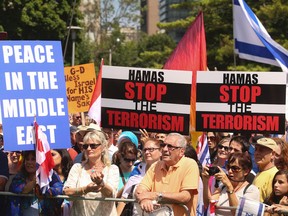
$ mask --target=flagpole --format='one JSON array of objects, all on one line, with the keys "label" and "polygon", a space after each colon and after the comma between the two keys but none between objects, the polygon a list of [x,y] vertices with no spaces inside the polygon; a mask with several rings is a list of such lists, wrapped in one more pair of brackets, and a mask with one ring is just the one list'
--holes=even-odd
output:
[{"label": "flagpole", "polygon": [[235,14],[234,7],[234,0],[232,0],[232,7],[233,17],[232,15],[233,19],[233,23],[232,21],[233,25],[233,53],[234,67],[234,71],[236,71],[236,61],[235,46],[235,34],[234,25],[235,19],[234,12]]}]

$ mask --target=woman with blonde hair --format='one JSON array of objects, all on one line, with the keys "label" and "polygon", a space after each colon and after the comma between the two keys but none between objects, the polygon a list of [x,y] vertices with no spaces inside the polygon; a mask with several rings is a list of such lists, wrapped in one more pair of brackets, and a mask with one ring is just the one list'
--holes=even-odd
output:
[{"label": "woman with blonde hair", "polygon": [[[81,163],[74,164],[69,173],[68,178],[64,185],[64,194],[69,195],[84,196],[88,198],[105,197],[115,197],[117,192],[117,187],[119,183],[119,168],[115,165],[111,165],[109,158],[108,159],[107,141],[102,131],[93,131],[86,134],[83,140],[84,144],[82,145],[86,159],[86,160]],[[114,202],[103,202],[91,200],[74,200],[70,215],[84,216],[85,215],[96,215],[111,216],[117,214],[116,207]]]}]

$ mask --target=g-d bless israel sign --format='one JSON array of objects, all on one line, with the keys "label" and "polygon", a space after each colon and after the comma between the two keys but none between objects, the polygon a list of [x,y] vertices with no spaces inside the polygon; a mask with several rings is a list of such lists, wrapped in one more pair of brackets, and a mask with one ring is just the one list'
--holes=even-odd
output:
[{"label": "g-d bless israel sign", "polygon": [[138,130],[142,128],[152,132],[178,132],[184,134],[189,134],[190,98],[191,93],[192,71],[181,71],[156,69],[138,68],[121,67],[103,66],[102,84],[101,117],[102,127],[119,128],[131,130]]},{"label": "g-d bless israel sign", "polygon": [[265,133],[278,133],[280,134],[285,132],[285,111],[286,89],[286,74],[282,72],[197,72],[197,88],[196,111],[196,131],[203,131],[252,132]]}]

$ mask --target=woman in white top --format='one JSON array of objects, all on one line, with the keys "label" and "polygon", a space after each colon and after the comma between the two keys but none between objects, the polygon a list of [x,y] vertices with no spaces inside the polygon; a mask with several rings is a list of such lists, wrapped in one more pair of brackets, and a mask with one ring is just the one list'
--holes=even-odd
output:
[{"label": "woman in white top", "polygon": [[207,208],[210,201],[216,201],[216,215],[224,215],[226,216],[231,215],[235,215],[236,210],[221,209],[221,206],[230,206],[237,207],[239,202],[239,198],[243,197],[251,199],[258,201],[260,200],[260,195],[259,191],[257,187],[248,183],[246,180],[247,175],[249,174],[252,168],[252,162],[250,157],[247,152],[245,153],[234,153],[229,156],[227,166],[226,165],[227,175],[218,165],[218,173],[214,174],[215,178],[221,182],[220,186],[216,189],[212,195],[208,189],[209,167],[205,166],[202,173],[204,189],[203,194],[204,203]]},{"label": "woman in white top", "polygon": [[[107,144],[104,134],[100,131],[94,131],[86,134],[83,140],[83,147],[87,160],[81,163],[74,164],[69,173],[68,178],[64,185],[64,194],[69,195],[80,195],[91,198],[102,197],[115,197],[117,192],[117,187],[119,183],[119,168],[115,165],[110,165],[110,161],[108,157]],[[87,200],[74,200],[71,211],[71,215],[84,216],[91,216],[95,215],[108,216],[117,215],[116,207],[114,202]]]}]

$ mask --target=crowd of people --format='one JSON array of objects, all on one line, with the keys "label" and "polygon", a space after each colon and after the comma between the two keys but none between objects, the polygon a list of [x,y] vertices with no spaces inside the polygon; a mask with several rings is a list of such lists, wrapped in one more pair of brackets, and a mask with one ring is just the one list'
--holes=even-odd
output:
[{"label": "crowd of people", "polygon": [[[103,216],[162,215],[168,215],[183,216],[189,211],[191,216],[204,213],[208,216],[212,205],[216,206],[215,215],[235,215],[241,197],[265,204],[265,215],[279,215],[288,213],[288,145],[285,136],[277,137],[266,134],[237,134],[218,132],[206,132],[209,160],[202,164],[198,159],[198,155],[189,138],[178,133],[159,133],[147,132],[144,128],[137,131],[130,131],[114,130],[110,128],[101,128],[87,116],[82,120],[84,116],[80,113],[71,114],[70,128],[71,147],[67,149],[52,149],[51,152],[55,166],[49,188],[43,195],[36,181],[36,158],[35,151],[22,151],[9,152],[5,151],[4,136],[0,130],[0,191],[11,192],[20,196],[0,196],[0,207],[3,215],[61,215],[65,216],[72,215],[82,216],[99,215]],[[116,201],[92,200],[96,198],[121,198]],[[58,195],[67,195],[70,199],[50,198]],[[136,199],[136,202],[124,202],[125,199]]]}]

